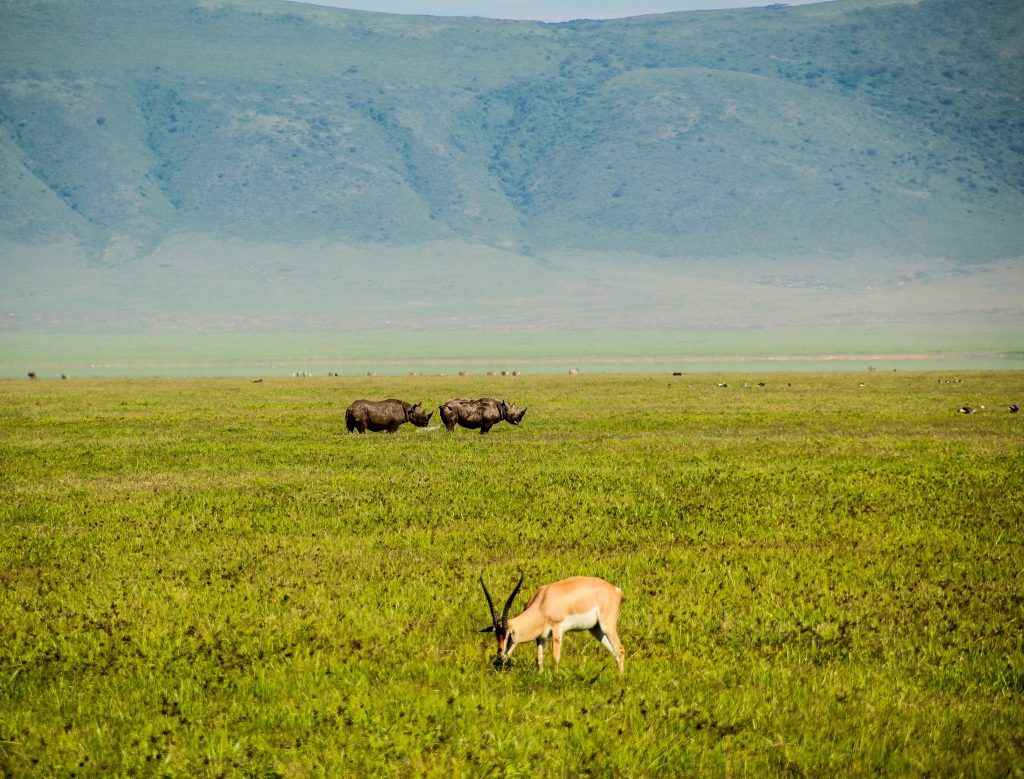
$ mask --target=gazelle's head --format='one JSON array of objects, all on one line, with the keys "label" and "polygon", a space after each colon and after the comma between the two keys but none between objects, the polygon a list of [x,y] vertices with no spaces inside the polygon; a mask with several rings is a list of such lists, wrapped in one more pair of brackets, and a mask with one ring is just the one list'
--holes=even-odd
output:
[{"label": "gazelle's head", "polygon": [[500,617],[497,614],[491,597],[481,574],[480,581],[489,607],[492,623],[491,625],[481,630],[480,632],[494,632],[498,645],[498,654],[496,658],[496,663],[503,665],[507,659],[508,655],[515,643],[508,625],[508,613],[523,583],[523,576],[521,572],[519,580],[505,604]]}]

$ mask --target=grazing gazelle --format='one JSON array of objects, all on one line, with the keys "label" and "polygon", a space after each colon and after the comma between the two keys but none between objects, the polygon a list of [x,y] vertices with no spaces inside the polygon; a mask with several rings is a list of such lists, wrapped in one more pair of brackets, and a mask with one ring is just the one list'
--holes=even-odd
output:
[{"label": "grazing gazelle", "polygon": [[618,637],[616,625],[623,597],[622,590],[602,579],[593,577],[573,577],[541,586],[529,601],[524,612],[509,620],[508,613],[523,583],[522,573],[499,618],[481,574],[480,580],[491,613],[492,625],[480,632],[495,632],[499,648],[497,661],[504,664],[517,644],[533,640],[537,643],[537,668],[542,669],[545,643],[550,636],[552,643],[552,653],[556,670],[559,660],[563,633],[570,631],[589,630],[615,657],[620,674],[624,669],[625,652]]}]

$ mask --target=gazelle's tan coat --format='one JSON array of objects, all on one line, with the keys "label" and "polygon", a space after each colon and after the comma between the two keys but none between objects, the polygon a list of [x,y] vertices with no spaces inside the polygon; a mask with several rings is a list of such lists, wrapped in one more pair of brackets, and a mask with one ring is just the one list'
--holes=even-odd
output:
[{"label": "gazelle's tan coat", "polygon": [[[519,584],[510,598],[501,619],[497,618],[492,605],[492,627],[499,641],[499,660],[505,661],[517,644],[533,641],[537,644],[537,668],[542,669],[545,643],[550,639],[556,669],[560,660],[561,644],[564,632],[587,630],[615,657],[620,674],[624,669],[625,652],[617,633],[617,621],[624,594],[619,588],[602,579],[594,577],[573,577],[539,587],[520,615],[510,619],[506,617],[508,608],[518,591]],[[490,595],[483,586],[490,606]]]}]

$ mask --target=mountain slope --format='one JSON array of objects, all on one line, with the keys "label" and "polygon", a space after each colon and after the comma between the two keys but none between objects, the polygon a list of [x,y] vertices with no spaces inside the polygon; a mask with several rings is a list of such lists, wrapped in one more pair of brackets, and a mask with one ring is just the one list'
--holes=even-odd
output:
[{"label": "mountain slope", "polygon": [[[1018,267],[1024,252],[1024,122],[1019,85],[1024,83],[1024,8],[1015,0],[847,0],[802,7],[662,15],[615,21],[555,24],[392,16],[273,2],[25,0],[0,4],[0,254],[22,286],[0,294],[19,326],[28,326],[25,299],[56,301],[73,295],[59,280],[132,267],[133,284],[118,294],[138,298],[140,311],[158,308],[170,279],[145,275],[146,268],[202,259],[209,288],[191,294],[197,316],[216,317],[218,290],[232,288],[237,301],[272,301],[258,273],[241,286],[227,246],[300,247],[307,266],[330,268],[332,279],[374,275],[359,264],[391,247],[414,290],[436,269],[436,246],[450,246],[448,301],[494,293],[481,287],[472,256],[495,250],[526,259],[518,275],[551,274],[547,288],[566,284],[583,300],[611,265],[650,271],[672,257],[676,271],[775,276],[777,261],[797,258],[831,284],[861,287],[907,277],[930,278],[997,260]],[[292,268],[315,298],[324,290],[316,277],[284,258],[270,265]],[[853,258],[864,273],[856,280],[838,269]],[[114,302],[92,317],[100,328]]]}]

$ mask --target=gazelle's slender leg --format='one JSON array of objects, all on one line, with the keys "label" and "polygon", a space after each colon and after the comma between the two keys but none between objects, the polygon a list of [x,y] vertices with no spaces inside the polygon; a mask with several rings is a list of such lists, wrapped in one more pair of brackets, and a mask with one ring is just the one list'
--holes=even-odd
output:
[{"label": "gazelle's slender leg", "polygon": [[617,659],[617,657],[615,649],[607,635],[601,628],[599,623],[588,631]]},{"label": "gazelle's slender leg", "polygon": [[552,633],[551,639],[552,641],[552,655],[554,664],[554,668],[557,672],[558,665],[560,660],[562,633],[560,628],[556,628]]},{"label": "gazelle's slender leg", "polygon": [[614,630],[605,632],[600,623],[597,623],[590,631],[614,657],[617,663],[618,669],[621,674],[624,670],[625,651]]},{"label": "gazelle's slender leg", "polygon": [[537,649],[537,665],[538,671],[542,670],[543,665],[544,651],[544,639],[540,638],[536,639]]}]

